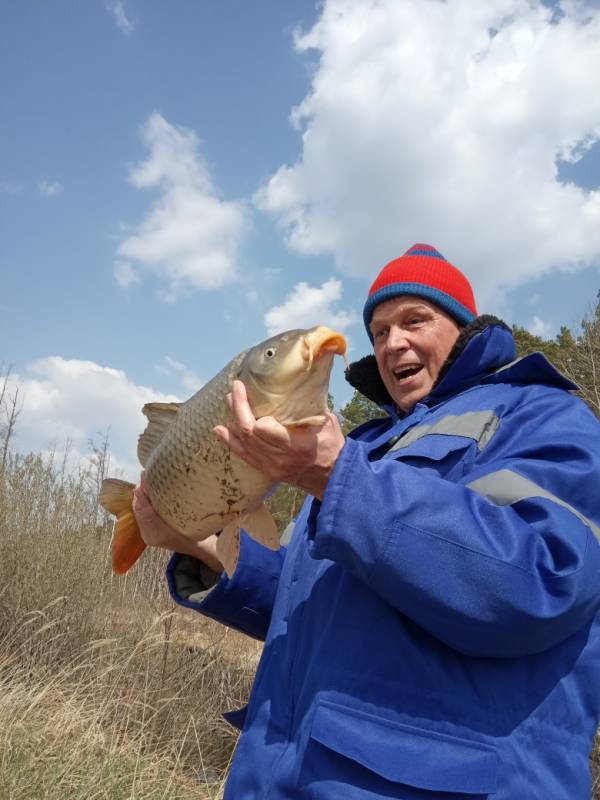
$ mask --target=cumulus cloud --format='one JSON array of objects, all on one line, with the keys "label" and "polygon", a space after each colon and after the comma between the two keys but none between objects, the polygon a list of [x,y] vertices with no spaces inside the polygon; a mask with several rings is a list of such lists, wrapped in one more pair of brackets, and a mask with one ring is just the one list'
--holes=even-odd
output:
[{"label": "cumulus cloud", "polygon": [[335,309],[334,305],[341,299],[342,291],[341,281],[332,277],[323,283],[320,288],[312,287],[303,282],[297,284],[281,305],[273,307],[264,315],[264,322],[270,336],[283,330],[297,328],[308,328],[318,324],[327,325],[335,329],[343,330],[358,321],[358,315],[352,310]]},{"label": "cumulus cloud", "polygon": [[113,17],[116,25],[120,32],[127,36],[133,32],[134,28],[133,24],[127,16],[122,0],[107,0],[106,7]]},{"label": "cumulus cloud", "polygon": [[282,165],[255,194],[255,204],[278,219],[290,248],[305,254],[331,254],[340,270],[355,276],[369,275],[417,241],[429,242],[465,271],[475,284],[482,308],[502,295],[502,291],[539,276],[553,266],[573,270],[600,260],[600,190],[589,191],[558,179],[558,162],[579,160],[600,137],[600,95],[591,76],[600,74],[600,8],[583,0],[564,0],[553,9],[538,0],[447,0],[326,0],[315,27],[295,39],[298,52],[314,52],[319,57],[310,92],[292,112],[292,122],[302,134],[302,152],[296,164]]},{"label": "cumulus cloud", "polygon": [[50,182],[45,180],[38,183],[39,192],[43,195],[47,197],[54,197],[62,192],[62,185],[58,182]]},{"label": "cumulus cloud", "polygon": [[41,359],[30,364],[24,374],[12,376],[14,383],[19,387],[23,405],[15,431],[14,447],[20,451],[45,452],[53,443],[60,450],[69,442],[72,449],[71,456],[85,457],[89,441],[108,429],[114,468],[122,470],[132,481],[139,477],[139,466],[136,453],[138,436],[144,429],[146,421],[140,410],[147,401],[178,401],[176,396],[158,392],[149,387],[135,384],[123,371],[88,361],[69,359],[55,356]]},{"label": "cumulus cloud", "polygon": [[157,188],[161,191],[158,201],[135,232],[122,241],[118,248],[119,261],[129,262],[127,269],[117,268],[117,278],[121,284],[131,281],[137,270],[147,270],[159,276],[167,284],[165,299],[173,301],[186,289],[216,289],[232,281],[236,274],[239,249],[248,225],[248,212],[242,203],[226,201],[219,197],[201,153],[198,138],[193,131],[172,125],[159,114],[153,113],[142,128],[143,141],[149,152],[148,158],[135,166],[128,177],[135,188]]},{"label": "cumulus cloud", "polygon": [[160,364],[156,366],[157,371],[163,374],[176,379],[189,394],[194,393],[200,389],[205,383],[200,376],[183,363],[167,355]]}]

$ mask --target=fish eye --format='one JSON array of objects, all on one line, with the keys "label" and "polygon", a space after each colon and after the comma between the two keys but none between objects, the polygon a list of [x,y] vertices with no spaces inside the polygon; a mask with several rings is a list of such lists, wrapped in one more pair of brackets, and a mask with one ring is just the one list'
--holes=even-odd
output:
[{"label": "fish eye", "polygon": [[273,358],[276,354],[277,351],[275,347],[269,347],[265,349],[264,354],[266,358]]}]

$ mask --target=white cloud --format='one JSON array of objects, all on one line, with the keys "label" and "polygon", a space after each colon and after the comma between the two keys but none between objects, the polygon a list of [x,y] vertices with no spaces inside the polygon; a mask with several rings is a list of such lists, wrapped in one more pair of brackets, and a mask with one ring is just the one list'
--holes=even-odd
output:
[{"label": "white cloud", "polygon": [[122,288],[126,288],[131,285],[139,282],[140,279],[138,274],[130,262],[120,261],[116,261],[113,265],[113,273],[118,283]]},{"label": "white cloud", "polygon": [[353,310],[334,310],[333,305],[341,299],[342,291],[341,281],[335,278],[330,278],[319,288],[312,287],[304,282],[298,283],[286,298],[283,304],[272,308],[263,316],[269,335],[273,335],[284,330],[298,328],[307,328],[320,324],[336,329],[343,330],[358,321],[358,317]]},{"label": "white cloud", "polygon": [[127,16],[122,0],[107,0],[106,7],[113,17],[118,29],[125,35],[129,35],[133,32],[134,28],[133,24]]},{"label": "white cloud", "polygon": [[43,181],[38,183],[38,188],[41,194],[47,197],[52,197],[57,195],[62,192],[62,185],[58,182],[53,182]]},{"label": "white cloud", "polygon": [[533,319],[528,326],[528,329],[531,334],[544,338],[550,338],[552,335],[553,325],[550,323],[543,320],[536,315],[534,315]]},{"label": "white cloud", "polygon": [[140,469],[136,454],[138,435],[145,429],[146,420],[140,409],[149,401],[177,401],[178,397],[158,392],[149,387],[135,384],[123,371],[86,361],[54,356],[38,360],[30,364],[24,375],[14,375],[13,380],[20,389],[23,407],[16,426],[13,446],[20,451],[44,452],[54,443],[60,451],[68,440],[73,448],[72,456],[83,457],[88,450],[88,439],[98,439],[98,433],[108,429],[114,468],[123,470],[126,476],[135,481]]},{"label": "white cloud", "polygon": [[138,268],[153,272],[166,282],[165,299],[173,301],[186,289],[216,289],[234,280],[240,245],[248,227],[248,213],[243,204],[220,199],[210,177],[207,165],[201,156],[198,138],[193,131],[171,125],[159,113],[153,113],[142,128],[142,136],[149,153],[148,159],[137,164],[130,173],[129,180],[137,188],[160,188],[159,200],[136,231],[118,246],[119,259],[137,263]]},{"label": "white cloud", "polygon": [[11,195],[21,193],[25,187],[22,184],[5,181],[0,181],[0,194],[7,194]]},{"label": "white cloud", "polygon": [[372,276],[386,263],[416,242],[430,242],[468,274],[476,287],[480,307],[499,302],[504,290],[541,275],[553,266],[574,270],[600,259],[600,191],[589,191],[557,180],[557,159],[576,160],[600,137],[600,95],[592,76],[600,74],[600,9],[581,0],[562,0],[562,17],[537,0],[447,0],[326,0],[315,27],[295,39],[298,52],[316,51],[319,57],[310,92],[292,113],[292,121],[302,133],[302,154],[295,164],[282,166],[255,194],[255,204],[277,217],[290,247],[304,254],[332,254],[338,267],[347,274]]},{"label": "white cloud", "polygon": [[205,383],[198,374],[181,362],[167,355],[160,364],[156,366],[157,371],[167,376],[176,378],[180,383],[183,388],[187,390],[189,394],[194,393],[200,389]]}]

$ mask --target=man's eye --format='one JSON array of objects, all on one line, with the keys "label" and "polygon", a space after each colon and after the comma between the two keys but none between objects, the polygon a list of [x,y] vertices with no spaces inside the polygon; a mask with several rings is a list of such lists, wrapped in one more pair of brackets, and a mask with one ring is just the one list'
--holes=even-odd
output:
[{"label": "man's eye", "polygon": [[414,326],[422,323],[423,319],[419,317],[415,317],[410,319],[408,324]]},{"label": "man's eye", "polygon": [[374,339],[381,338],[385,335],[386,331],[386,329],[379,329],[374,332]]}]

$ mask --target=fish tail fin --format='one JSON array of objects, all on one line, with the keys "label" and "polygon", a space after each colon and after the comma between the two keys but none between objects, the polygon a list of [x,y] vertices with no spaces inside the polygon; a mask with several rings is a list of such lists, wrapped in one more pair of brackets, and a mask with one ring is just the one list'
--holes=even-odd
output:
[{"label": "fish tail fin", "polygon": [[112,544],[112,566],[114,573],[123,574],[135,563],[147,546],[141,537],[138,524],[132,509],[134,484],[116,479],[105,479],[102,484],[99,500],[100,504],[108,511],[117,517]]}]

